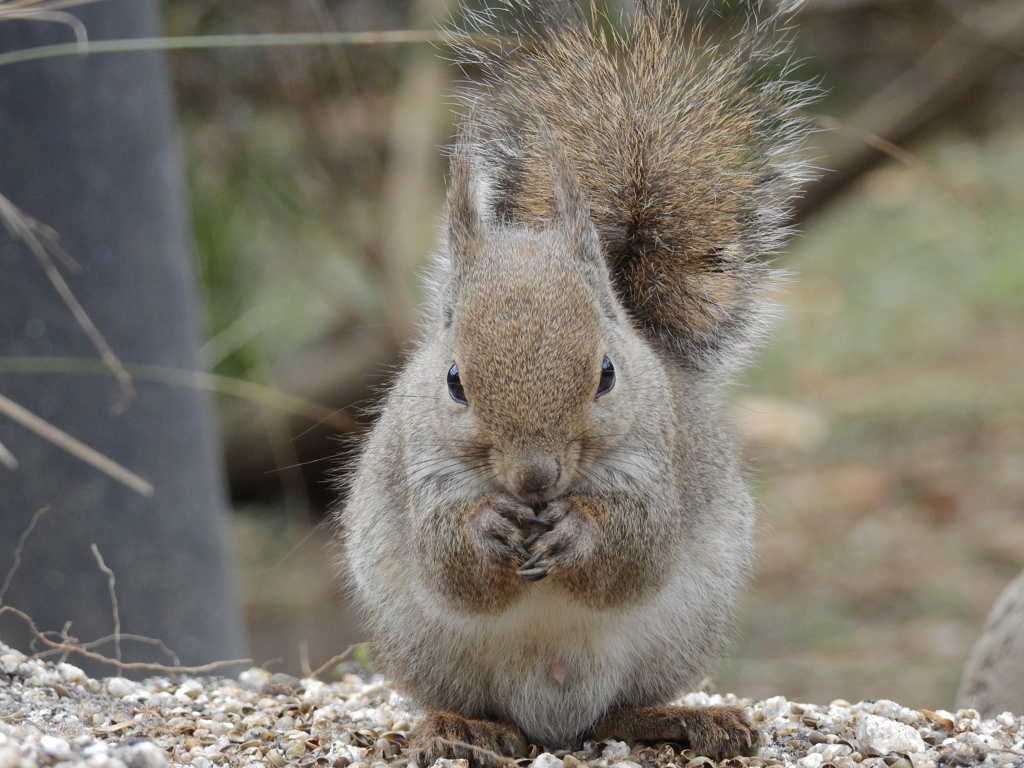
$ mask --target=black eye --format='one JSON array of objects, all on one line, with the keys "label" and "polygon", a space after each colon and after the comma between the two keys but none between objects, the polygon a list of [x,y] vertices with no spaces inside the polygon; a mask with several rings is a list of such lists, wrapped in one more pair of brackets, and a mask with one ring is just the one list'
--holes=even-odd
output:
[{"label": "black eye", "polygon": [[447,384],[450,395],[455,401],[461,404],[468,405],[468,401],[465,395],[464,388],[461,381],[457,365],[453,364],[447,374]]},{"label": "black eye", "polygon": [[595,399],[599,398],[611,390],[615,383],[615,372],[613,364],[606,355],[602,362],[600,380],[599,385]]}]

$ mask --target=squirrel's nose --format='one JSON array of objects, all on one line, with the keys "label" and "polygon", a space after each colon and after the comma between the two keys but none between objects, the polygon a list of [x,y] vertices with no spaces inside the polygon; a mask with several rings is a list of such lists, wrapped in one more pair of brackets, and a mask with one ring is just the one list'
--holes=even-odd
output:
[{"label": "squirrel's nose", "polygon": [[560,463],[557,457],[551,454],[533,455],[525,460],[517,463],[518,465],[510,475],[513,481],[511,490],[519,497],[531,503],[547,501],[553,496],[561,476],[561,470]]}]

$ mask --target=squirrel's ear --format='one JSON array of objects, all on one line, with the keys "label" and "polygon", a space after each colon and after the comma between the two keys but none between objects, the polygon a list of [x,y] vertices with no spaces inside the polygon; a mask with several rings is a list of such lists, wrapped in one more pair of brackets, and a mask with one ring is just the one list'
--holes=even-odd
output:
[{"label": "squirrel's ear", "polygon": [[540,128],[549,161],[557,208],[558,218],[567,231],[578,248],[580,257],[584,259],[602,259],[597,231],[592,219],[590,209],[580,184],[566,152],[551,128],[546,122],[542,122]]},{"label": "squirrel's ear", "polygon": [[475,199],[470,155],[468,143],[465,137],[460,136],[452,153],[447,201],[448,237],[448,250],[453,269],[458,274],[465,270],[477,257],[481,249],[482,237],[482,224],[479,210]]}]

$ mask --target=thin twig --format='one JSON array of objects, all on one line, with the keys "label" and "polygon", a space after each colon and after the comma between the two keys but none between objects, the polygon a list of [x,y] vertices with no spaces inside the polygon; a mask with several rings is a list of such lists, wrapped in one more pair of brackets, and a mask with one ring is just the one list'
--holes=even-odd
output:
[{"label": "thin twig", "polygon": [[[122,640],[127,640],[152,645],[157,647],[165,654],[170,657],[172,666],[180,666],[180,658],[161,640],[131,633],[120,633],[119,636]],[[115,635],[110,635],[88,642],[79,643],[80,647],[88,649],[92,649],[115,639]]]},{"label": "thin twig", "polygon": [[[432,740],[434,745],[439,744],[466,749],[477,754],[490,758],[500,765],[504,765],[510,767],[516,765],[515,760],[507,756],[498,753],[492,750],[462,741],[456,740],[452,740],[441,737],[436,737]],[[419,749],[405,749],[401,752],[403,756],[411,756],[425,751],[429,748],[421,748]]]},{"label": "thin twig", "polygon": [[253,659],[240,659],[221,661],[195,666],[170,666],[152,663],[136,662],[121,662],[91,651],[78,644],[54,641],[41,632],[28,614],[10,606],[0,606],[0,614],[11,613],[24,621],[35,638],[53,650],[59,650],[69,654],[77,654],[93,660],[114,666],[122,670],[144,670],[167,674],[202,675],[228,666],[249,665],[253,663]]},{"label": "thin twig", "polygon": [[29,524],[21,535],[14,553],[14,561],[5,578],[2,588],[0,588],[0,607],[2,607],[4,598],[16,572],[20,566],[22,552],[29,536],[32,532],[41,516],[50,510],[50,506],[44,506],[36,511],[32,516]]},{"label": "thin twig", "polygon": [[37,416],[4,396],[0,394],[0,412],[85,462],[96,468],[140,494],[149,497],[153,496],[155,491],[151,483]]},{"label": "thin twig", "polygon": [[367,644],[363,643],[357,643],[349,646],[342,652],[334,656],[315,670],[311,671],[307,676],[313,679],[318,679],[319,675],[328,669],[346,658],[357,648]]},{"label": "thin twig", "polygon": [[121,626],[119,614],[119,609],[115,586],[116,586],[116,578],[114,572],[106,565],[97,545],[92,542],[91,549],[101,571],[102,571],[108,576],[108,590],[110,595],[114,625],[114,637],[115,659],[120,663],[122,659],[121,650]]}]

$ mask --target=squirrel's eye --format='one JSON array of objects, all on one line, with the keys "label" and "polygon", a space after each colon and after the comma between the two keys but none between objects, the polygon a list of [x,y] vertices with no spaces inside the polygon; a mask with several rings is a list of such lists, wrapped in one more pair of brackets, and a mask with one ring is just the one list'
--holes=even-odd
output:
[{"label": "squirrel's eye", "polygon": [[611,390],[615,383],[615,372],[613,364],[606,355],[602,362],[600,380],[599,385],[595,399],[599,398]]},{"label": "squirrel's eye", "polygon": [[457,402],[461,404],[468,405],[468,401],[465,395],[464,388],[461,381],[457,365],[453,363],[447,374],[447,382],[448,390],[452,398]]}]

